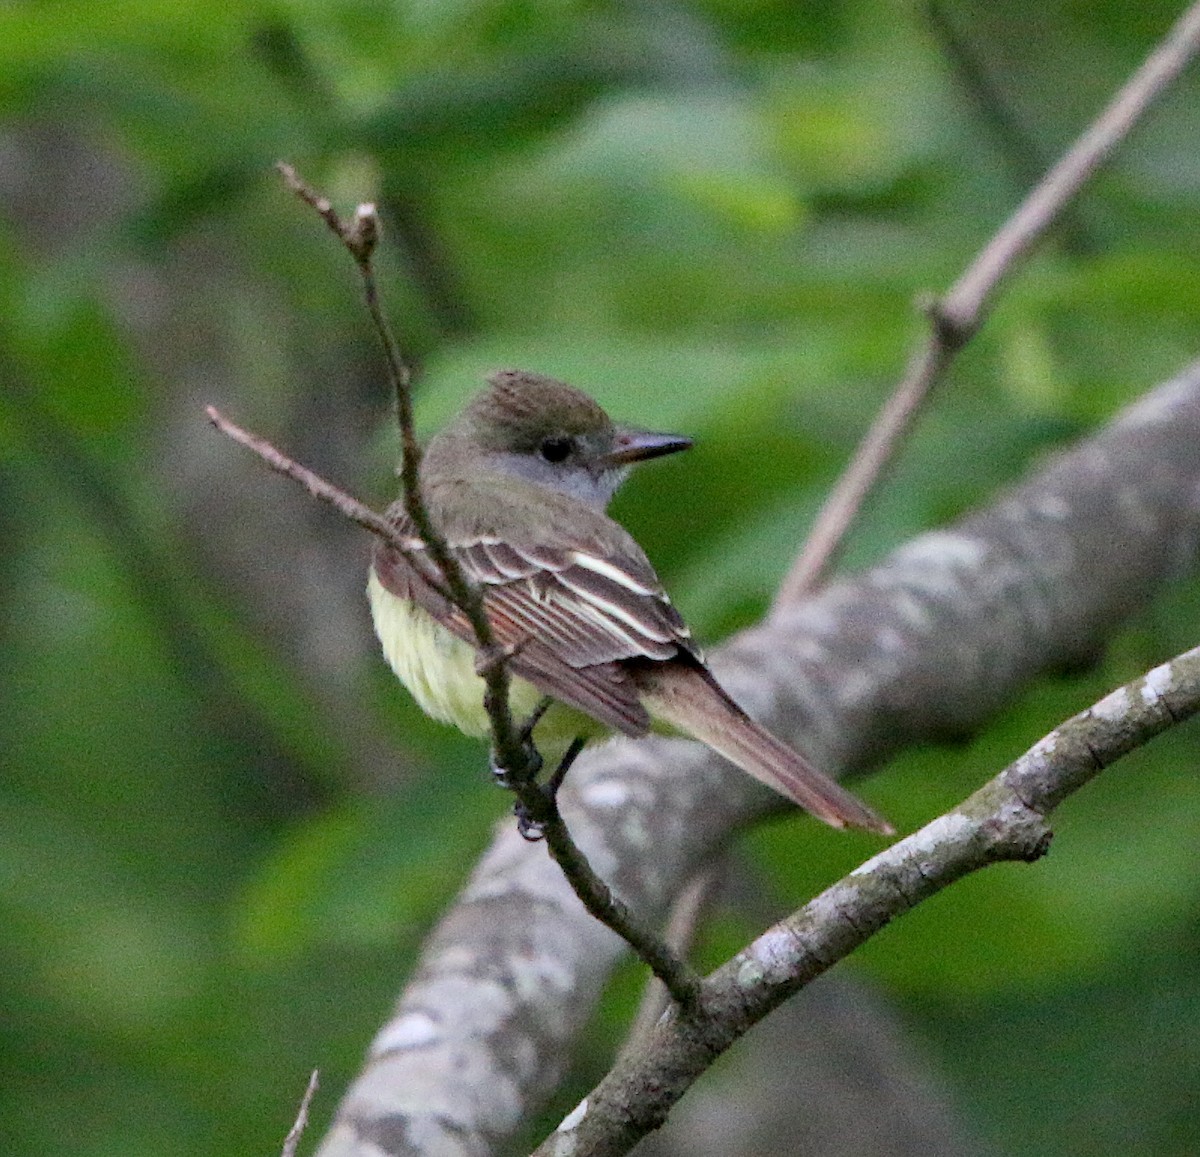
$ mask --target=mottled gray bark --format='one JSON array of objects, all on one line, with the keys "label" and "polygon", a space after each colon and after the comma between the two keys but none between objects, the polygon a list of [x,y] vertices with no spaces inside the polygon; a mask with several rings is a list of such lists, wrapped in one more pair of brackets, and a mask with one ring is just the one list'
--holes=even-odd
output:
[{"label": "mottled gray bark", "polygon": [[[990,507],[946,529],[920,536],[862,575],[837,582],[816,599],[779,609],[770,621],[740,635],[712,657],[717,675],[741,703],[833,773],[859,772],[918,740],[970,734],[1034,676],[1093,657],[1126,616],[1194,562],[1200,523],[1200,372],[1198,363],[1130,409],[1104,431],[1057,458]],[[584,913],[541,846],[525,844],[505,823],[462,894],[433,935],[391,1021],[381,1030],[320,1151],[322,1157],[376,1154],[480,1154],[490,1152],[535,1110],[569,1062],[572,1039],[589,1015],[621,945]],[[562,803],[576,837],[600,871],[636,910],[657,919],[693,870],[738,828],[775,805],[766,792],[694,743],[651,739],[610,744],[587,754],[572,772]]]},{"label": "mottled gray bark", "polygon": [[740,1044],[720,1071],[708,1075],[673,1111],[664,1129],[647,1137],[636,1150],[638,1157],[802,1157],[971,1157],[982,1149],[955,1117],[949,1092],[933,1073],[915,1059],[906,1026],[878,993],[844,975],[825,977],[785,1003]]},{"label": "mottled gray bark", "polygon": [[699,998],[689,1009],[670,1008],[644,1041],[627,1051],[536,1152],[536,1157],[621,1157],[661,1124],[674,1104],[729,1046],[780,1004],[846,956],[891,921],[969,873],[1003,861],[1034,862],[1045,853],[1053,835],[1046,818],[1059,803],[1116,760],[1200,710],[1200,647],[1158,666],[1068,720],[959,805],[867,861],[784,920],[775,924],[702,982]]}]

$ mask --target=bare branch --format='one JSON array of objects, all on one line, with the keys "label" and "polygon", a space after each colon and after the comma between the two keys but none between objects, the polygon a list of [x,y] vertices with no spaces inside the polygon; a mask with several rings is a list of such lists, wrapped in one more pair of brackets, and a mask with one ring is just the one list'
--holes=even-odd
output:
[{"label": "bare branch", "polygon": [[360,501],[285,454],[268,441],[246,430],[227,418],[211,404],[205,410],[208,419],[216,429],[260,457],[271,469],[298,483],[316,498],[330,505],[345,517],[376,535],[406,556],[410,554],[410,548],[393,524]]},{"label": "bare branch", "polygon": [[816,588],[835,562],[851,526],[895,455],[934,385],[951,359],[950,349],[937,337],[936,332],[914,356],[902,380],[879,412],[823,506],[793,566],[781,585],[773,604],[772,613],[800,600]]},{"label": "bare branch", "polygon": [[551,853],[577,894],[594,917],[619,934],[631,946],[678,1005],[686,1009],[694,1008],[700,992],[700,977],[666,939],[653,935],[597,874],[571,839],[568,829],[556,807],[554,818],[545,825],[546,841]]},{"label": "bare branch", "polygon": [[309,1110],[319,1084],[319,1070],[314,1069],[311,1074],[294,1122],[285,1139],[281,1152],[281,1157],[295,1157],[300,1141],[307,1126]]},{"label": "bare branch", "polygon": [[359,206],[351,222],[347,225],[336,211],[329,199],[319,194],[303,180],[292,166],[284,162],[277,162],[276,168],[289,188],[297,197],[316,211],[351,254],[360,267],[369,263],[379,236],[378,219],[374,204],[366,203]]},{"label": "bare branch", "polygon": [[[692,1006],[699,981],[691,969],[614,895],[573,840],[559,812],[556,795],[568,762],[562,764],[551,783],[543,787],[535,780],[541,764],[526,727],[517,727],[509,706],[508,649],[498,646],[485,610],[482,593],[468,579],[430,517],[420,488],[420,450],[413,423],[411,376],[381,305],[371,258],[380,232],[373,205],[360,205],[352,224],[345,224],[327,199],[317,194],[289,165],[277,166],[289,187],[318,213],[354,257],[363,280],[365,299],[383,349],[396,400],[402,445],[402,487],[405,510],[441,574],[444,586],[440,592],[467,616],[475,635],[480,658],[477,670],[484,682],[483,702],[489,718],[496,761],[505,770],[505,782],[516,797],[522,833],[546,837],[549,850],[587,910],[623,938],[684,1007]],[[300,483],[313,495],[409,556],[409,548],[391,522],[287,456],[265,440],[240,428],[210,406],[206,411],[211,422],[226,435],[259,455],[271,468]]]},{"label": "bare branch", "polygon": [[[395,400],[401,439],[401,477],[404,508],[442,576],[450,601],[466,615],[483,654],[495,656],[499,650],[483,605],[482,593],[468,580],[427,512],[419,481],[421,451],[415,432],[412,403],[411,375],[382,308],[371,260],[380,229],[373,204],[359,205],[352,224],[345,224],[328,199],[315,192],[290,165],[281,162],[276,166],[290,189],[321,216],[356,262],[363,282],[365,301],[382,348]],[[516,779],[531,779],[537,770],[530,751],[522,745],[509,708],[509,674],[504,661],[489,662],[481,673],[487,689],[485,697],[497,759]]]},{"label": "bare branch", "polygon": [[[723,856],[703,866],[688,883],[672,906],[664,937],[667,944],[682,958],[686,958],[701,920],[721,883],[728,865],[727,857]],[[623,1052],[635,1048],[653,1029],[668,1006],[668,995],[661,981],[654,976],[647,983],[634,1018],[622,1047]]]},{"label": "bare branch", "polygon": [[776,595],[775,610],[795,602],[815,588],[834,563],[851,524],[883,474],[921,408],[959,350],[969,341],[985,320],[987,303],[1000,283],[1039,240],[1133,128],[1135,124],[1200,49],[1200,5],[1191,5],[1099,116],[1018,207],[942,299],[925,305],[931,324],[930,334],[911,360],[903,378],[878,415],[822,509],[796,561]]},{"label": "bare branch", "polygon": [[1055,807],[1119,758],[1200,711],[1200,648],[1192,649],[1115,691],[1054,730],[961,805],[877,855],[762,935],[703,982],[699,1008],[690,1013],[669,1011],[641,1051],[625,1056],[536,1153],[545,1157],[569,1152],[576,1157],[618,1157],[664,1121],[670,1108],[717,1057],[774,1008],[861,945],[884,926],[967,874],[1001,861],[1034,862],[1044,854],[1053,835],[1044,820]]},{"label": "bare branch", "polygon": [[1090,180],[1154,102],[1177,77],[1200,48],[1200,3],[1191,5],[1094,122],[1029,195],[950,290],[936,311],[937,330],[944,332],[943,340],[955,351],[979,328],[990,296],[1007,272],[1037,243],[1065,207]]}]

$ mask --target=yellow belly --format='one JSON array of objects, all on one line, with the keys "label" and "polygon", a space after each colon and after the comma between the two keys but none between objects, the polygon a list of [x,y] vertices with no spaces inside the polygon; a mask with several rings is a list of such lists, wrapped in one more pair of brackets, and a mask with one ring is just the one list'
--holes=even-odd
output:
[{"label": "yellow belly", "polygon": [[[372,568],[369,576],[368,593],[375,629],[388,663],[425,713],[438,721],[449,723],[470,736],[483,737],[490,734],[490,723],[483,705],[484,681],[475,670],[476,650],[450,633],[415,603],[399,599],[384,588]],[[536,743],[546,763],[552,766],[574,737],[603,734],[604,727],[579,711],[555,703],[536,728]],[[518,725],[530,716],[542,698],[542,693],[526,680],[514,676],[510,684],[509,707]]]}]

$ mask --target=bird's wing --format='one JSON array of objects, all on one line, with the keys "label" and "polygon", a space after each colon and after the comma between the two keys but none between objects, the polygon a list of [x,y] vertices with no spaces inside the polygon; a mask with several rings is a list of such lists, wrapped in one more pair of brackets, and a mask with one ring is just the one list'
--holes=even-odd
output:
[{"label": "bird's wing", "polygon": [[[616,554],[585,538],[575,546],[510,543],[487,533],[448,543],[466,576],[482,590],[485,610],[499,643],[514,650],[509,669],[552,696],[630,735],[642,735],[649,729],[649,718],[633,682],[621,667],[622,660],[639,658],[657,660],[695,654],[688,629],[662,589],[649,562],[630,538]],[[397,596],[415,601],[458,637],[473,644],[476,638],[464,614],[436,591],[441,579],[425,545],[406,518],[398,518],[397,525],[410,557],[381,542],[376,546],[373,564],[383,586]]]},{"label": "bird's wing", "polygon": [[531,636],[546,640],[574,669],[629,658],[668,659],[691,647],[690,633],[639,548],[612,556],[590,540],[574,546],[511,544],[486,535],[473,542],[459,545],[455,552],[468,575],[484,589],[487,603],[505,612]]}]

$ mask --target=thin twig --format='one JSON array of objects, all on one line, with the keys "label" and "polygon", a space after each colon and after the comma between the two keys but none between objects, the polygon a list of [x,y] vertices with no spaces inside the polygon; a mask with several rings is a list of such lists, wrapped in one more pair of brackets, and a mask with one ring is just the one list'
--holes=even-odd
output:
[{"label": "thin twig", "polygon": [[[728,864],[726,855],[719,856],[698,870],[675,900],[664,935],[664,940],[674,953],[685,959],[693,942],[701,919],[721,884]],[[635,1049],[650,1033],[668,1007],[668,995],[662,983],[656,976],[648,981],[621,1050],[622,1053]]]},{"label": "thin twig", "polygon": [[902,380],[880,412],[821,511],[808,538],[776,596],[772,613],[777,613],[813,590],[835,562],[850,526],[878,482],[917,413],[957,353],[985,321],[988,302],[1002,280],[1031,249],[1200,48],[1200,3],[1191,5],[1104,110],[1005,222],[941,301],[927,303],[931,332],[912,359]]},{"label": "thin twig", "polygon": [[581,736],[573,741],[557,767],[544,785],[528,780],[508,784],[517,797],[517,810],[520,834],[532,841],[544,839],[551,855],[584,906],[593,917],[621,936],[653,973],[682,1009],[692,1010],[700,992],[700,977],[672,947],[668,941],[647,928],[596,872],[574,841],[558,807],[558,791],[568,770],[583,748],[585,741]]},{"label": "thin twig", "polygon": [[[384,540],[392,547],[407,557],[412,556],[411,546],[398,531],[394,524],[351,495],[288,456],[265,439],[246,430],[227,418],[212,405],[205,407],[205,413],[213,426],[232,440],[255,453],[273,470],[303,486],[311,495],[333,507],[345,517]],[[448,590],[437,588],[440,594],[449,598]]]},{"label": "thin twig", "polygon": [[949,329],[954,347],[960,347],[977,330],[989,298],[1009,269],[1032,248],[1071,200],[1094,175],[1163,91],[1182,71],[1200,48],[1200,2],[1188,8],[1112,101],[1024,201],[948,293],[938,309],[938,328]]},{"label": "thin twig", "polygon": [[378,218],[373,204],[365,203],[359,206],[351,223],[345,223],[333,207],[329,199],[319,194],[301,178],[295,168],[285,162],[277,162],[276,168],[291,191],[300,199],[313,208],[348,250],[358,264],[369,263],[379,237]]},{"label": "thin twig", "polygon": [[[402,482],[405,510],[441,574],[445,586],[438,590],[467,616],[475,635],[479,658],[477,669],[484,682],[484,702],[492,729],[493,750],[528,826],[542,831],[553,856],[588,911],[625,939],[683,1006],[690,1006],[698,989],[698,978],[670,948],[645,928],[613,894],[572,839],[557,810],[557,789],[569,763],[563,762],[546,788],[535,783],[541,761],[525,729],[516,726],[510,711],[507,661],[515,651],[498,646],[487,617],[481,592],[467,578],[428,515],[419,481],[420,449],[414,432],[410,375],[381,306],[371,258],[380,232],[373,205],[360,206],[351,225],[344,223],[329,201],[310,188],[288,164],[277,166],[291,189],[317,212],[353,256],[362,276],[367,304],[383,349],[395,396],[402,443]],[[303,485],[309,492],[410,558],[411,550],[394,524],[261,438],[235,425],[211,406],[205,410],[211,422],[226,435],[260,456],[271,468]]]},{"label": "thin twig", "polygon": [[[421,450],[415,434],[410,373],[381,306],[372,260],[380,229],[374,205],[360,204],[351,223],[345,223],[329,201],[310,187],[291,166],[281,162],[276,166],[290,190],[317,212],[353,257],[362,279],[366,304],[382,348],[395,401],[401,438],[401,479],[404,508],[442,577],[451,602],[466,615],[484,657],[499,655],[495,637],[485,612],[481,593],[467,578],[428,514],[419,480]],[[498,762],[516,778],[532,776],[529,750],[522,746],[509,706],[509,674],[504,661],[489,661],[481,672],[486,687],[485,704],[491,725],[493,743]]]},{"label": "thin twig", "polygon": [[644,927],[641,922],[594,871],[573,843],[566,825],[557,812],[543,827],[548,849],[577,894],[594,917],[619,934],[635,951],[682,1009],[690,1011],[695,1007],[701,988],[701,978],[666,941]]},{"label": "thin twig", "polygon": [[896,918],[968,874],[997,862],[1034,862],[1047,851],[1052,834],[1045,820],[1059,804],[1123,756],[1200,711],[1200,648],[1192,649],[1115,691],[1054,730],[956,808],[877,855],[758,938],[702,982],[701,1004],[689,1015],[667,1014],[641,1048],[627,1053],[536,1153],[535,1157],[572,1153],[579,1157],[616,1157],[629,1151],[647,1132],[661,1125],[671,1107],[719,1055],[782,1002],[845,957]]},{"label": "thin twig", "polygon": [[934,335],[913,357],[903,379],[882,407],[818,515],[795,563],[778,590],[770,613],[775,614],[803,598],[817,587],[837,559],[849,529],[894,456],[930,391],[951,359],[950,349]]},{"label": "thin twig", "polygon": [[307,1126],[309,1109],[319,1085],[319,1070],[314,1069],[311,1074],[294,1122],[285,1139],[281,1152],[281,1157],[295,1157],[299,1143]]}]

